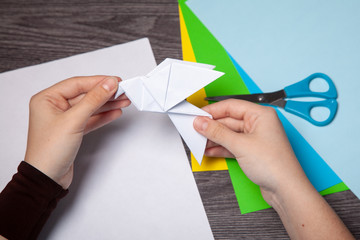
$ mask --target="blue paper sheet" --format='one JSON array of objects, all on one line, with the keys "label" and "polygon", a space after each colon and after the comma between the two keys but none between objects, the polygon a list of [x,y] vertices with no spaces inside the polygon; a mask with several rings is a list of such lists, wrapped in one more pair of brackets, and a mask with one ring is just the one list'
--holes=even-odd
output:
[{"label": "blue paper sheet", "polygon": [[283,114],[289,121],[357,196],[360,197],[360,174],[358,174],[360,163],[359,157],[360,153],[359,143],[360,129],[357,125],[360,114],[360,100],[357,96],[360,88],[359,74],[360,64],[360,17],[359,13],[360,2],[355,0],[344,1],[336,0],[326,0],[314,1],[306,0],[297,2],[284,0],[271,1],[249,0],[229,0],[225,1],[205,0],[189,0],[187,4],[261,89],[265,92],[275,91],[300,80],[315,72],[324,72],[332,78],[338,90],[339,109],[336,117],[330,125],[323,127],[316,127],[302,119],[282,111]]}]

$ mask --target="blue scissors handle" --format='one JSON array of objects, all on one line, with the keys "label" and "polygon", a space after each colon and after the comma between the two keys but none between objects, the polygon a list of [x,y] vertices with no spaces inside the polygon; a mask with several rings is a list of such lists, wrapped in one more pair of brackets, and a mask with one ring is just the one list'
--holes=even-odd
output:
[{"label": "blue scissors handle", "polygon": [[[303,80],[294,84],[288,86],[284,88],[285,94],[286,92],[286,97],[316,97],[330,99],[336,99],[337,97],[337,93],[336,88],[333,82],[330,77],[329,78],[326,74],[320,73],[314,73]],[[315,92],[310,89],[310,85],[311,81],[318,78],[322,79],[327,82],[329,89],[325,92]]]},{"label": "blue scissors handle", "polygon": [[[327,99],[322,101],[308,102],[291,101],[291,100],[287,101],[284,108],[286,111],[298,116],[304,119],[317,126],[324,126],[330,123],[334,118],[336,114],[338,106],[336,99]],[[311,116],[311,110],[317,107],[324,107],[328,109],[329,111],[329,115],[326,120],[320,121],[319,121],[315,119]]]},{"label": "blue scissors handle", "polygon": [[[294,84],[290,85],[279,91],[268,93],[263,93],[239,95],[231,95],[211,97],[207,97],[206,100],[215,101],[220,101],[231,98],[250,101],[255,103],[268,104],[283,108],[288,112],[298,116],[317,126],[324,126],[330,123],[334,118],[337,112],[338,104],[336,100],[337,96],[336,88],[330,77],[322,73],[315,73],[302,80]],[[310,88],[310,83],[314,80],[319,78],[322,79],[328,84],[328,90],[322,92],[312,91]],[[312,109],[320,107],[329,109],[329,116],[324,120],[317,120],[312,117],[311,113]],[[302,101],[295,101],[287,100],[287,98],[295,98],[297,97],[314,97],[326,99],[324,100],[310,102]]]}]

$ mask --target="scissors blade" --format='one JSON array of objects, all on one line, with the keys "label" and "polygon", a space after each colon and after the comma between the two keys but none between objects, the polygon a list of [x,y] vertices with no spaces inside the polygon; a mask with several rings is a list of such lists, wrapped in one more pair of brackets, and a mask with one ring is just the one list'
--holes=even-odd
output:
[{"label": "scissors blade", "polygon": [[222,96],[206,97],[205,100],[212,101],[220,101],[228,99],[237,99],[249,101],[255,103],[268,103],[270,104],[277,101],[277,100],[282,99],[286,97],[284,90],[268,93],[249,94],[239,95],[228,95]]}]

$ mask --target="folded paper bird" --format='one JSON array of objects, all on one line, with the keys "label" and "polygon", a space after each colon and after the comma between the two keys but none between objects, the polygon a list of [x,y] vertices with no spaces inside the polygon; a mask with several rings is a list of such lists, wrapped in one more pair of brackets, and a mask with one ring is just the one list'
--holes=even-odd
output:
[{"label": "folded paper bird", "polygon": [[206,116],[211,117],[211,115],[186,101],[186,98],[223,75],[224,73],[212,70],[215,66],[205,64],[189,62],[169,58],[165,60],[149,73],[145,76],[140,76],[120,82],[115,98],[119,97],[124,92],[138,110],[163,113],[169,114],[168,115],[194,156],[200,165],[201,163],[206,145],[207,139],[197,132],[193,127],[193,122],[196,116]]}]

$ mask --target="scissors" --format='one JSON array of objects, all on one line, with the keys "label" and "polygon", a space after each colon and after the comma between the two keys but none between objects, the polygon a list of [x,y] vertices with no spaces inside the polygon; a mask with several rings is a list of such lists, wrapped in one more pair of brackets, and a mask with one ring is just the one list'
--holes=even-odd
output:
[{"label": "scissors", "polygon": [[[317,126],[324,126],[330,123],[334,118],[336,114],[338,105],[337,100],[336,102],[337,94],[336,88],[330,77],[322,73],[314,73],[303,80],[288,86],[281,90],[275,92],[241,95],[230,95],[222,96],[206,97],[205,100],[212,101],[220,101],[232,98],[235,99],[240,99],[256,103],[268,104],[282,108],[286,111],[302,118]],[[311,91],[310,87],[310,83],[317,78],[325,80],[328,85],[328,90],[324,92]],[[329,116],[324,120],[317,120],[312,117],[310,113],[312,109],[318,107],[326,107],[329,111]],[[301,101],[285,100],[289,98],[296,98],[298,97],[316,97],[326,99],[319,101]]]}]

